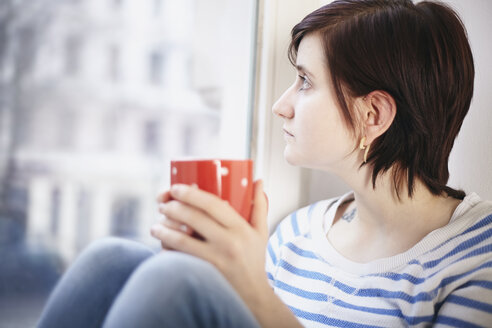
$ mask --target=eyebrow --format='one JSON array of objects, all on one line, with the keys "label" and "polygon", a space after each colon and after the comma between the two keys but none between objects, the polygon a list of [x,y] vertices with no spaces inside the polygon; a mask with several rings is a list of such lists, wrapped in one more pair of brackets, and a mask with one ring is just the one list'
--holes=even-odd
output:
[{"label": "eyebrow", "polygon": [[308,70],[303,66],[299,64],[295,64],[297,65],[295,66],[297,70],[297,71],[302,72],[309,76],[312,79],[314,79],[315,76]]}]

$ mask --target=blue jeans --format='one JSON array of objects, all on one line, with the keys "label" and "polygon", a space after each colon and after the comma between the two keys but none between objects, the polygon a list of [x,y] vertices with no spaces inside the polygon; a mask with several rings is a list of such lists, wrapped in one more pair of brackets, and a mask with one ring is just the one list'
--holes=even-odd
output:
[{"label": "blue jeans", "polygon": [[93,243],[84,251],[61,279],[50,296],[39,322],[38,328],[75,327],[141,328],[152,327],[260,327],[250,311],[226,280],[216,268],[207,262],[186,254],[170,251],[155,254],[148,248],[135,242],[114,238],[107,238]]}]

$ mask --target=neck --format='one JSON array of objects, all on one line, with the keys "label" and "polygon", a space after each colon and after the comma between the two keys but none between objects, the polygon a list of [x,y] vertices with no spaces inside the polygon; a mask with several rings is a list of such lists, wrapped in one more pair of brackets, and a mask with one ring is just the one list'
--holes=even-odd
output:
[{"label": "neck", "polygon": [[420,180],[416,180],[413,194],[410,198],[406,189],[402,190],[398,197],[395,191],[391,170],[377,177],[375,189],[372,183],[370,167],[365,166],[359,170],[360,174],[356,177],[346,181],[354,191],[355,202],[358,210],[357,216],[361,224],[368,231],[385,236],[406,234],[411,233],[416,234],[415,238],[419,238],[431,231],[447,224],[460,201],[444,195],[433,195]]},{"label": "neck", "polygon": [[[356,162],[352,167],[339,168],[336,173],[354,190],[355,204],[349,204],[341,205],[338,209],[327,237],[331,244],[344,256],[350,260],[363,263],[382,258],[386,258],[403,252],[411,248],[432,231],[448,224],[451,217],[460,201],[444,195],[433,195],[420,180],[416,180],[411,198],[406,190],[402,190],[398,197],[395,191],[391,170],[377,177],[375,189],[373,188],[371,167],[365,166],[359,169]],[[353,220],[339,220],[345,213],[349,213],[354,205],[358,208]]]}]

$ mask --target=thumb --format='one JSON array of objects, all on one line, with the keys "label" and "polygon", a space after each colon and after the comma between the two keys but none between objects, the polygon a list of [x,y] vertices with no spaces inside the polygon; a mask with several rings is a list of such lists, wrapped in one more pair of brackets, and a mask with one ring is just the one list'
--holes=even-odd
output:
[{"label": "thumb", "polygon": [[266,195],[263,190],[263,180],[257,180],[254,184],[253,206],[251,216],[251,220],[250,222],[252,227],[264,236],[268,236],[267,218],[268,210],[268,199]]}]

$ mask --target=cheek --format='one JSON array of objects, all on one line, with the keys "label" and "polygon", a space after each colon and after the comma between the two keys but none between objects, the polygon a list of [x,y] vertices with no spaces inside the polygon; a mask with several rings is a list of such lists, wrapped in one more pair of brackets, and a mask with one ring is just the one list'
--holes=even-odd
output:
[{"label": "cheek", "polygon": [[298,103],[296,105],[297,110],[295,115],[294,122],[297,140],[299,144],[309,148],[315,148],[319,150],[322,148],[335,146],[334,143],[339,143],[346,144],[352,137],[349,128],[347,128],[342,116],[341,110],[335,105],[329,97],[320,95]]},{"label": "cheek", "polygon": [[321,156],[326,156],[336,158],[342,158],[351,152],[354,148],[354,139],[349,129],[336,117],[332,117],[330,118],[320,119],[314,122],[312,126],[305,131],[305,137],[302,141],[302,146],[308,151],[317,153]]}]

